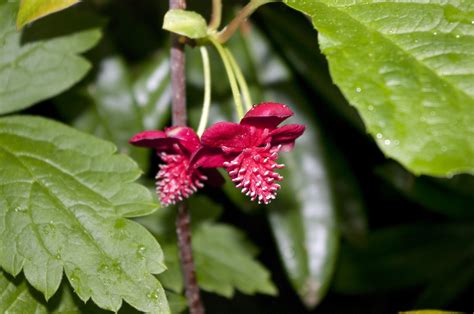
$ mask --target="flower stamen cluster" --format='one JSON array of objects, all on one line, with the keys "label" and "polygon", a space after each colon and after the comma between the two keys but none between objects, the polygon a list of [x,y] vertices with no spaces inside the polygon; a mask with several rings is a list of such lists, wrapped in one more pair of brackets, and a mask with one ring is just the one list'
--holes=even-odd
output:
[{"label": "flower stamen cluster", "polygon": [[276,162],[280,151],[288,151],[292,149],[297,138],[302,135],[305,129],[304,125],[294,124],[277,127],[281,122],[294,114],[286,105],[275,103],[263,103],[252,107],[239,123],[221,122],[217,123],[205,130],[200,140],[192,129],[187,127],[176,127],[168,128],[164,131],[146,131],[138,134],[129,141],[135,145],[154,148],[163,162],[156,176],[157,192],[163,205],[170,205],[189,197],[200,188],[204,187],[204,182],[214,185],[219,185],[222,179],[215,168],[224,168],[236,186],[253,201],[260,203],[267,204],[276,198],[277,191],[282,187],[278,184],[284,178],[275,171],[285,166]]}]

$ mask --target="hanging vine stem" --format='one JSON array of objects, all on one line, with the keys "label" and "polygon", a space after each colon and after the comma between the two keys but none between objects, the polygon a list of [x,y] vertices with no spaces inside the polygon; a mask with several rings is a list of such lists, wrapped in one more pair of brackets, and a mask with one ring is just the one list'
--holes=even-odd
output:
[{"label": "hanging vine stem", "polygon": [[224,49],[228,57],[231,66],[234,72],[244,99],[245,105],[247,111],[251,109],[252,105],[252,101],[249,89],[247,83],[239,66],[230,50],[227,48]]},{"label": "hanging vine stem", "polygon": [[[176,228],[181,266],[183,274],[185,288],[190,314],[204,314],[204,308],[201,301],[199,288],[197,284],[191,244],[191,240],[190,215],[185,202],[178,203],[178,211],[176,221]],[[172,119],[173,125],[186,125],[187,120],[186,101],[185,68],[185,58],[184,45],[179,35],[171,34],[171,54],[170,58],[171,68],[171,83],[173,92],[172,105]],[[169,9],[185,9],[186,5],[185,0],[169,0]]]},{"label": "hanging vine stem", "polygon": [[219,42],[214,39],[215,38],[210,37],[209,39],[211,43],[215,46],[224,64],[225,69],[228,77],[232,92],[236,109],[240,121],[244,117],[244,113],[241,96],[233,68],[229,59],[229,57],[224,48]]},{"label": "hanging vine stem", "polygon": [[205,46],[200,46],[200,50],[202,58],[204,74],[204,97],[202,111],[197,133],[199,137],[203,134],[208,121],[211,99],[211,77],[209,57],[208,52]]}]

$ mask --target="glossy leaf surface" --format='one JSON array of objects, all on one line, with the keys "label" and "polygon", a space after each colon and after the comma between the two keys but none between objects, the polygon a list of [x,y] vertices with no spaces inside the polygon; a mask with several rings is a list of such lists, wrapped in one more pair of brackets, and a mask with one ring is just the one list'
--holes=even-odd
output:
[{"label": "glossy leaf surface", "polygon": [[113,144],[82,133],[56,122],[41,118],[24,116],[0,118],[0,217],[0,238],[4,248],[0,252],[0,266],[15,276],[23,269],[26,279],[49,299],[58,289],[64,271],[71,285],[82,300],[92,299],[100,307],[111,310],[119,310],[123,300],[143,311],[168,312],[168,307],[163,288],[153,275],[164,271],[162,251],[155,239],[140,225],[125,218],[151,214],[158,207],[148,190],[133,182],[141,173],[135,163],[126,156],[114,154],[116,149]]},{"label": "glossy leaf surface", "polygon": [[474,64],[473,60],[474,48],[474,9],[469,1],[454,2],[444,5],[435,0],[407,2],[391,1],[313,0],[309,1],[287,0],[288,5],[309,15],[319,33],[319,43],[322,51],[328,59],[332,77],[350,103],[358,109],[368,129],[386,155],[395,159],[417,174],[446,175],[462,172],[474,172],[474,128]]},{"label": "glossy leaf surface", "polygon": [[56,95],[70,87],[84,76],[90,68],[90,63],[78,55],[94,46],[102,36],[99,27],[101,23],[97,16],[84,11],[70,10],[54,15],[47,19],[40,21],[22,32],[17,32],[14,17],[19,5],[2,0],[0,6],[0,114],[21,110],[49,97]]}]

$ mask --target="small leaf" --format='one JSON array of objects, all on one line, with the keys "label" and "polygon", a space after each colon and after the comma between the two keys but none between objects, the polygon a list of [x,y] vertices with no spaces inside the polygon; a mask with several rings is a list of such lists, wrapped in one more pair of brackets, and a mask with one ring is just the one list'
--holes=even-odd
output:
[{"label": "small leaf", "polygon": [[[245,294],[263,293],[272,295],[277,293],[276,289],[271,281],[269,272],[255,258],[257,252],[256,247],[249,242],[242,232],[228,225],[212,223],[217,218],[221,211],[221,206],[202,196],[193,196],[188,201],[188,206],[192,216],[192,243],[198,281],[199,286],[204,290],[232,298],[236,289]],[[165,287],[179,293],[183,291],[183,281],[180,269],[174,224],[176,216],[176,208],[167,207],[149,216],[136,219],[154,233],[161,242],[167,241],[163,248],[166,256],[165,260],[168,270],[158,276]]]},{"label": "small leaf", "polygon": [[3,246],[0,252],[0,267],[15,276],[23,269],[26,279],[49,299],[58,289],[64,269],[66,275],[78,296],[84,301],[90,298],[100,307],[115,311],[119,309],[123,300],[140,310],[167,313],[168,307],[163,288],[153,275],[165,270],[162,251],[154,238],[141,225],[124,218],[151,214],[157,206],[148,190],[133,182],[141,173],[135,163],[126,156],[114,154],[116,149],[113,144],[93,137],[47,119],[23,116],[0,118],[0,240]]},{"label": "small leaf", "polygon": [[84,11],[74,10],[68,10],[40,21],[21,33],[16,31],[14,17],[18,4],[0,1],[0,115],[23,109],[66,90],[83,77],[89,70],[91,66],[88,61],[78,55],[94,46],[102,36],[99,27],[101,20],[95,15]]},{"label": "small leaf", "polygon": [[172,9],[167,12],[164,18],[163,29],[185,36],[192,39],[198,39],[203,38],[207,36],[207,25],[205,19],[199,14],[195,12],[178,9]]},{"label": "small leaf", "polygon": [[254,260],[257,251],[255,247],[246,240],[242,232],[230,226],[221,224],[203,224],[195,230],[193,237],[193,248],[195,255],[195,261],[197,272],[198,283],[204,290],[212,292],[228,297],[232,297],[235,289],[247,294],[261,293],[274,295],[278,292],[270,279],[270,274],[261,264]]},{"label": "small leaf", "polygon": [[21,0],[20,4],[20,8],[17,17],[16,24],[18,29],[20,29],[26,24],[34,21],[40,18],[67,8],[79,2],[81,0]]},{"label": "small leaf", "polygon": [[321,49],[328,59],[332,77],[350,103],[357,108],[363,119],[369,132],[375,139],[382,151],[388,156],[395,159],[416,174],[447,176],[463,172],[474,173],[474,109],[474,64],[473,60],[474,10],[469,1],[450,2],[446,5],[434,0],[420,2],[313,0],[307,1],[285,0],[288,5],[311,16],[314,25],[319,32],[318,36]]}]

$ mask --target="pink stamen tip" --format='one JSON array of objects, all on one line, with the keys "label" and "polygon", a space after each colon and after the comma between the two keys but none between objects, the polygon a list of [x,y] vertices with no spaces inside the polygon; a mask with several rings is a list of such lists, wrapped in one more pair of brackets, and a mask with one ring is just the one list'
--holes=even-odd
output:
[{"label": "pink stamen tip", "polygon": [[176,203],[176,201],[181,201],[196,192],[197,188],[201,188],[205,185],[201,181],[207,180],[207,177],[203,175],[196,169],[189,169],[189,160],[184,156],[178,154],[172,155],[161,153],[160,156],[165,163],[160,166],[160,170],[156,176],[156,188],[160,198],[161,203],[165,206]]},{"label": "pink stamen tip", "polygon": [[276,191],[281,187],[274,181],[280,181],[284,178],[277,173],[274,170],[283,167],[274,161],[278,158],[278,147],[271,147],[269,143],[264,147],[251,147],[244,150],[236,157],[232,161],[224,163],[225,167],[236,187],[241,189],[242,193],[250,197],[251,200],[266,204],[276,197]]}]

